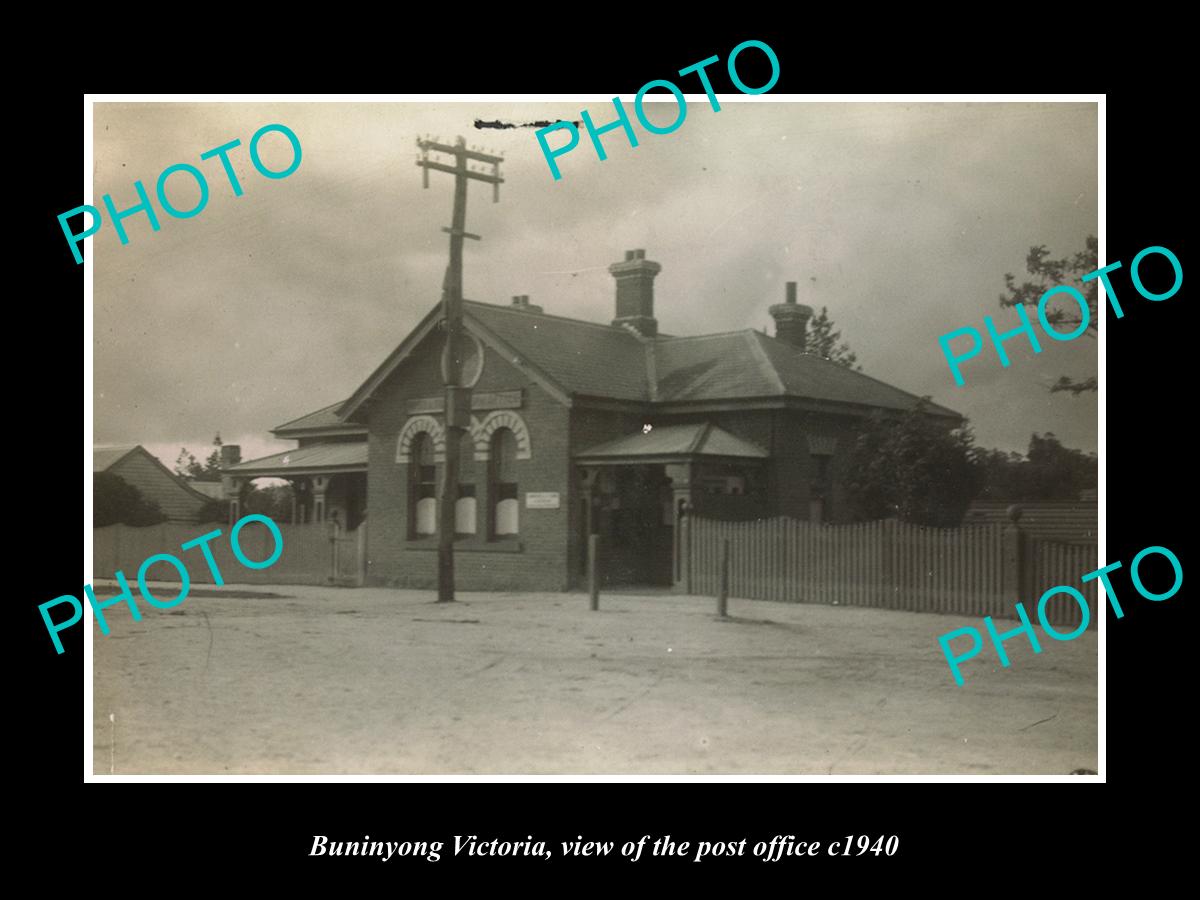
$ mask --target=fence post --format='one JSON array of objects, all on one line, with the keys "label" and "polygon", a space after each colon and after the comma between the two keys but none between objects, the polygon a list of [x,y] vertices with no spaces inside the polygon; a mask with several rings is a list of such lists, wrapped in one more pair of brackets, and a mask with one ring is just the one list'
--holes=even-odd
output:
[{"label": "fence post", "polygon": [[679,524],[678,546],[679,557],[678,561],[680,578],[685,592],[690,595],[693,590],[691,567],[692,550],[691,545],[691,537],[690,506],[685,499],[680,507],[678,520]]},{"label": "fence post", "polygon": [[717,615],[722,618],[727,618],[727,604],[729,588],[729,576],[730,542],[728,538],[723,538],[719,574],[719,590],[717,600]]},{"label": "fence post", "polygon": [[357,586],[362,587],[366,584],[367,564],[367,543],[366,538],[367,522],[364,518],[360,523],[356,533],[357,539]]},{"label": "fence post", "polygon": [[598,534],[589,534],[588,539],[588,581],[590,605],[590,610],[595,611],[599,608],[598,550]]},{"label": "fence post", "polygon": [[331,548],[331,558],[330,562],[331,570],[329,581],[336,584],[338,580],[338,542],[337,533],[331,522],[326,527],[330,542]]},{"label": "fence post", "polygon": [[[106,573],[105,577],[115,577],[115,571],[124,569],[121,556],[121,538],[123,530],[125,526],[121,523],[117,523],[113,526],[114,532],[113,555],[113,561],[112,572]],[[94,571],[92,575],[94,579],[99,577]]]},{"label": "fence post", "polygon": [[1003,540],[1003,588],[1005,599],[1014,603],[1023,601],[1027,587],[1029,563],[1028,536],[1019,524],[1024,508],[1018,504],[1008,507],[1007,513],[1011,523],[1004,527]]}]

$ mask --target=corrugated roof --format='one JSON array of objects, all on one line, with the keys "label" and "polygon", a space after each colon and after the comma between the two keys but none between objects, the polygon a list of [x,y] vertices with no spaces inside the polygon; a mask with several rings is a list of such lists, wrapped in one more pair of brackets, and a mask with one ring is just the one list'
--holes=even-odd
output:
[{"label": "corrugated roof", "polygon": [[116,475],[139,491],[145,499],[156,503],[170,521],[193,522],[207,503],[208,498],[191,487],[188,481],[171,472],[162,462],[139,445],[93,447],[93,472],[107,472]]},{"label": "corrugated roof", "polygon": [[320,444],[279,453],[270,456],[244,462],[227,470],[233,474],[245,475],[250,473],[263,474],[267,472],[284,474],[290,471],[311,471],[317,469],[345,470],[351,468],[366,470],[368,446],[366,442]]},{"label": "corrugated roof", "polygon": [[140,445],[93,446],[93,472],[99,472],[105,471]]},{"label": "corrugated roof", "polygon": [[[1083,501],[1040,502],[1020,503],[1022,514],[1019,520],[1020,527],[1036,538],[1061,541],[1094,542],[1098,536],[1098,509],[1096,501]],[[1001,524],[1008,525],[1010,521],[1008,510],[1011,504],[992,502],[975,502],[968,509],[963,520],[963,525]]]},{"label": "corrugated roof", "polygon": [[737,437],[718,427],[707,423],[673,425],[656,427],[647,432],[639,432],[603,443],[577,454],[581,458],[600,458],[617,459],[625,457],[666,456],[714,456],[765,459],[769,454],[750,442]]},{"label": "corrugated roof", "polygon": [[336,411],[346,401],[343,400],[285,423],[272,429],[273,433],[314,430],[318,429],[335,428],[343,429],[348,428],[365,431],[366,429],[354,423],[346,423],[338,417]]},{"label": "corrugated roof", "polygon": [[223,487],[221,482],[212,482],[189,480],[187,482],[188,486],[197,492],[211,499],[219,500],[224,498]]}]

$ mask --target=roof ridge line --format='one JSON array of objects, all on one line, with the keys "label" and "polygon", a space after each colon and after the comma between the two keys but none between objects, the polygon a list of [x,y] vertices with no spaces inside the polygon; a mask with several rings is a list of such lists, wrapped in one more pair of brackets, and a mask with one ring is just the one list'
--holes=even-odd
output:
[{"label": "roof ridge line", "polygon": [[[806,350],[800,350],[803,354],[845,370],[851,373],[913,398],[918,401],[924,400],[928,397],[929,404],[955,416],[961,419],[966,418],[959,413],[932,400],[932,395],[917,395],[909,391],[870,375],[862,371],[846,366],[842,366],[828,358],[815,353],[810,353]],[[762,336],[788,347],[793,346],[785,342],[764,334]]]},{"label": "roof ridge line", "polygon": [[759,333],[755,329],[749,328],[733,329],[726,331],[695,335],[687,335],[665,336],[660,339],[667,341],[678,341],[699,340],[751,333]]},{"label": "roof ridge line", "polygon": [[753,353],[759,363],[760,368],[769,380],[773,382],[781,395],[787,395],[788,391],[781,376],[769,358],[761,343],[757,338],[766,336],[752,329],[743,332],[747,337]]},{"label": "roof ridge line", "polygon": [[[549,393],[565,405],[571,405],[571,392],[536,362],[530,360],[476,317],[464,316],[464,328],[468,320],[479,332],[478,337],[509,363],[519,369],[523,369]],[[510,353],[514,355],[511,360],[507,359]]]},{"label": "roof ridge line", "polygon": [[498,304],[481,301],[471,300],[464,298],[463,303],[480,306],[499,311],[529,317],[535,316],[599,328],[614,333],[629,333],[617,326],[594,321],[574,318],[546,312],[533,313]]}]

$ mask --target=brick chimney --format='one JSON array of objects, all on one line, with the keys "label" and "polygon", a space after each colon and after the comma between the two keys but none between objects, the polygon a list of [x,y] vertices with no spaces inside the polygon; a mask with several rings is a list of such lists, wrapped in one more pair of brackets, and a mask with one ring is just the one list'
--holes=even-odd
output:
[{"label": "brick chimney", "polygon": [[241,462],[240,445],[230,444],[223,444],[220,449],[220,464],[222,472],[221,479],[223,497],[228,500],[236,499],[238,492],[234,484],[234,477],[226,473],[227,470]]},{"label": "brick chimney", "polygon": [[657,321],[654,316],[653,280],[661,270],[661,264],[645,259],[645,250],[639,249],[626,251],[624,261],[610,265],[609,270],[616,280],[616,317],[613,321],[613,326],[630,325],[645,337],[655,337],[657,333]]},{"label": "brick chimney", "polygon": [[813,314],[812,307],[798,304],[796,298],[797,282],[786,282],[786,303],[772,305],[768,310],[775,320],[776,328],[775,338],[805,350],[807,337],[806,332],[807,323]]},{"label": "brick chimney", "polygon": [[512,296],[512,308],[520,311],[534,313],[543,313],[543,308],[539,305],[530,304],[528,295]]}]

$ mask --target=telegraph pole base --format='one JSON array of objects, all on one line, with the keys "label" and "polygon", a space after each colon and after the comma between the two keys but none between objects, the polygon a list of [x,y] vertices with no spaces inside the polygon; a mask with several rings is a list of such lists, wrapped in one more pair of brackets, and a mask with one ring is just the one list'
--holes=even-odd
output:
[{"label": "telegraph pole base", "polygon": [[437,602],[451,602],[455,601],[454,582],[453,548],[439,547],[438,554],[438,595]]}]

